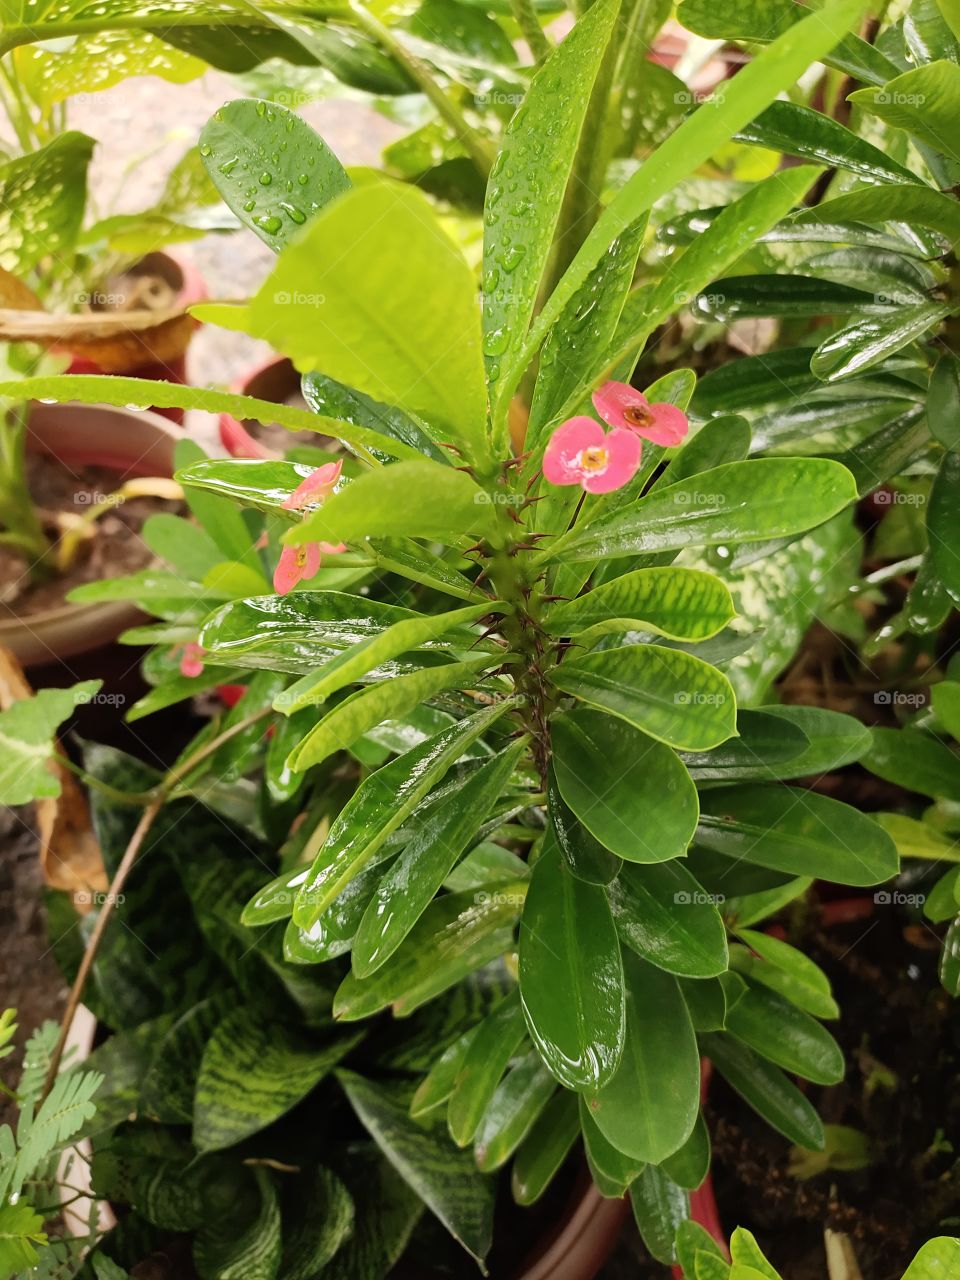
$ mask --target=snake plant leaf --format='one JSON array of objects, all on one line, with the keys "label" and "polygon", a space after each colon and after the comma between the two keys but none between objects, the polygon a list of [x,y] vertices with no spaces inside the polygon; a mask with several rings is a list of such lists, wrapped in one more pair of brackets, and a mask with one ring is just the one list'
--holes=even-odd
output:
[{"label": "snake plant leaf", "polygon": [[519,953],[520,994],[530,1033],[544,1062],[561,1084],[573,1089],[600,1088],[614,1077],[624,1049],[625,1019],[624,979],[619,944],[610,908],[602,888],[576,879],[564,864],[556,844],[546,844],[534,867],[521,921]]},{"label": "snake plant leaf", "polygon": [[653,492],[625,510],[602,515],[560,537],[541,554],[543,559],[580,561],[675,551],[683,548],[765,540],[800,533],[820,525],[856,499],[853,481],[846,469],[831,460],[764,458],[726,464]]},{"label": "snake plant leaf", "polygon": [[830,1033],[814,1018],[768,987],[752,983],[749,979],[741,999],[727,1012],[726,1029],[762,1056],[788,1071],[820,1084],[834,1084],[843,1079],[845,1065],[842,1051]]},{"label": "snake plant leaf", "polygon": [[524,1206],[536,1203],[544,1193],[568,1156],[580,1132],[577,1094],[563,1089],[557,1091],[540,1113],[517,1151],[511,1174],[511,1190],[516,1203]]},{"label": "snake plant leaf", "polygon": [[627,1004],[626,1040],[618,1071],[607,1085],[586,1095],[591,1116],[609,1142],[626,1155],[644,1162],[658,1163],[680,1149],[690,1136],[699,1110],[700,1068],[696,1040],[688,1012],[676,978],[626,950],[623,957]]},{"label": "snake plant leaf", "polygon": [[825,1138],[822,1122],[810,1102],[780,1069],[728,1033],[710,1033],[701,1036],[702,1047],[722,1076],[753,1110],[790,1141],[808,1150],[823,1150]]},{"label": "snake plant leaf", "polygon": [[3,762],[0,766],[0,803],[11,806],[26,804],[36,799],[60,796],[61,787],[59,779],[49,764],[55,749],[55,734],[58,727],[71,716],[76,707],[88,702],[97,694],[102,682],[98,680],[87,680],[66,689],[43,689],[33,696],[14,702],[0,714],[0,741]]},{"label": "snake plant leaf", "polygon": [[341,1179],[324,1167],[318,1165],[293,1187],[284,1206],[283,1229],[283,1254],[279,1274],[286,1280],[312,1280],[332,1259],[341,1247],[354,1234],[355,1212],[353,1199]]},{"label": "snake plant leaf", "polygon": [[623,942],[652,964],[679,976],[704,979],[726,972],[728,961],[726,933],[720,913],[709,895],[678,859],[669,862],[647,865],[626,865],[607,891],[618,933]]},{"label": "snake plant leaf", "polygon": [[272,1174],[265,1168],[239,1167],[233,1187],[218,1189],[226,1201],[221,1211],[207,1216],[194,1241],[193,1260],[201,1280],[216,1280],[229,1275],[242,1276],[247,1280],[273,1280],[279,1268],[282,1251],[280,1202]]},{"label": "snake plant leaf", "polygon": [[481,1264],[491,1245],[495,1183],[478,1172],[471,1153],[458,1151],[442,1131],[425,1129],[409,1118],[404,1107],[387,1089],[351,1072],[340,1070],[338,1079],[358,1117],[388,1161],[449,1231]]},{"label": "snake plant leaf", "polygon": [[551,634],[562,636],[581,636],[586,633],[593,637],[612,632],[642,630],[680,640],[697,641],[717,634],[736,614],[728,589],[717,577],[699,570],[669,567],[655,567],[627,573],[574,599],[552,606],[545,615],[544,625]]},{"label": "snake plant leaf", "polygon": [[382,877],[362,917],[352,947],[352,969],[358,978],[365,978],[381,967],[404,941],[499,798],[528,743],[522,737],[480,767],[461,787],[455,790],[415,829],[411,840]]},{"label": "snake plant leaf", "polygon": [[620,718],[655,739],[677,749],[706,750],[737,734],[735,695],[725,674],[687,652],[651,645],[633,645],[569,658],[550,674],[557,687],[589,705]]},{"label": "snake plant leaf", "polygon": [[794,875],[808,875],[852,885],[876,885],[896,874],[899,864],[893,840],[868,816],[847,805],[812,792],[789,788],[748,785],[707,791],[702,794],[700,823],[696,838],[697,845],[724,855]]},{"label": "snake plant leaf", "polygon": [[[352,185],[345,171],[327,144],[298,114],[276,103],[242,97],[221,106],[200,132],[199,147],[209,176],[226,204],[248,228],[260,237],[275,253],[284,249],[309,218]],[[271,178],[267,184],[262,181],[265,172]]]},{"label": "snake plant leaf", "polygon": [[298,894],[293,917],[301,928],[309,930],[352,878],[368,864],[389,835],[398,828],[451,767],[512,703],[507,698],[437,733],[377,770],[361,783],[332,826],[326,840]]},{"label": "snake plant leaf", "polygon": [[201,1153],[227,1148],[266,1127],[302,1100],[360,1040],[357,1035],[341,1035],[324,1045],[316,1045],[281,1024],[257,1015],[246,1005],[227,1014],[214,1031],[204,1051],[198,1075],[193,1118],[193,1141]]}]

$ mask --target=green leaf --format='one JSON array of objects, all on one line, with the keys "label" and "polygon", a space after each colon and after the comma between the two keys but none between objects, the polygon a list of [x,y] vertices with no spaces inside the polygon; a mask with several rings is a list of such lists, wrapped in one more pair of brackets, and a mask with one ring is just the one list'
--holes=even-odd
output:
[{"label": "green leaf", "polygon": [[897,129],[905,130],[938,152],[960,161],[960,149],[954,136],[957,118],[960,113],[960,66],[949,60],[938,60],[923,66],[918,66],[889,81],[881,88],[864,88],[848,95],[848,100]]},{"label": "green leaf", "polygon": [[613,240],[702,163],[783,92],[790,88],[805,68],[831,50],[866,7],[861,0],[828,0],[827,4],[784,33],[740,71],[729,85],[725,84],[722,96],[708,100],[689,116],[644,163],[609,204],[584,241],[573,262],[534,323],[522,351],[512,363],[511,373],[501,379],[500,402],[504,405],[528,361],[575,292],[579,289]]},{"label": "green leaf", "polygon": [[623,942],[652,964],[680,976],[704,978],[718,975],[727,969],[728,957],[725,928],[720,914],[710,896],[679,860],[648,866],[626,865],[607,891],[619,936]]},{"label": "green leaf", "polygon": [[195,523],[182,517],[166,513],[148,516],[141,531],[142,539],[154,554],[165,560],[174,569],[194,582],[202,583],[209,572],[222,562],[224,553],[209,534]]},{"label": "green leaf", "polygon": [[726,1029],[765,1058],[792,1073],[820,1084],[835,1084],[843,1079],[845,1065],[842,1050],[828,1031],[809,1015],[769,988],[759,985],[752,985],[748,982],[741,999],[727,1012]]},{"label": "green leaf", "polygon": [[160,1041],[152,1045],[150,1065],[140,1084],[139,1106],[142,1113],[167,1124],[188,1124],[192,1122],[196,1081],[206,1044],[237,997],[228,988],[195,1005],[177,1019]]},{"label": "green leaf", "polygon": [[424,701],[443,690],[456,687],[471,687],[476,683],[475,676],[494,661],[488,654],[465,662],[456,662],[411,673],[356,692],[329,712],[292,751],[285,765],[294,772],[302,772],[350,746],[358,737],[385,720],[399,718],[412,711]]},{"label": "green leaf", "polygon": [[630,1187],[630,1197],[636,1223],[643,1241],[652,1256],[662,1263],[671,1264],[676,1260],[675,1236],[680,1224],[689,1217],[689,1203],[687,1193],[675,1184],[664,1169],[649,1164]]},{"label": "green leaf", "polygon": [[955,866],[936,882],[927,894],[923,906],[923,914],[934,923],[941,923],[956,916],[960,903],[958,892],[960,888],[960,866]]},{"label": "green leaf", "polygon": [[800,757],[809,743],[804,733],[784,718],[770,716],[764,711],[740,709],[737,716],[738,736],[709,751],[694,753],[682,753],[682,759],[692,778],[698,781],[714,781],[767,780],[779,776],[776,765],[790,777],[792,762]]},{"label": "green leaf", "polygon": [[[938,1276],[949,1276],[950,1270],[956,1266],[960,1260],[960,1238],[941,1236],[926,1242],[921,1248],[903,1276],[903,1280],[937,1280]],[[960,20],[955,24],[960,28]]]},{"label": "green leaf", "polygon": [[622,866],[622,860],[598,841],[567,806],[557,785],[553,767],[548,772],[547,799],[549,815],[549,826],[545,841],[558,847],[569,871],[578,879],[593,885],[607,885],[616,877]]},{"label": "green leaf", "polygon": [[385,180],[351,189],[320,213],[286,250],[250,305],[250,331],[292,358],[302,372],[318,370],[385,403],[402,407],[427,420],[439,440],[453,436],[479,458],[484,450],[485,403],[479,321],[473,277],[465,259],[441,227],[425,198],[417,191]]},{"label": "green leaf", "polygon": [[753,786],[714,789],[701,795],[701,818],[695,843],[723,855],[793,875],[806,875],[850,885],[874,885],[895,875],[898,868],[896,850],[890,838],[874,821],[851,807],[815,793],[794,788]]},{"label": "green leaf", "polygon": [[365,911],[353,942],[352,967],[357,977],[364,978],[376,971],[396,950],[410,932],[499,798],[528,742],[522,737],[477,770],[462,787],[454,791],[415,829],[411,839],[380,881]]},{"label": "green leaf", "polygon": [[35,1245],[47,1245],[47,1236],[43,1231],[44,1220],[27,1201],[22,1200],[17,1203],[0,1205],[0,1275],[13,1276],[27,1269],[32,1269],[38,1261],[39,1256]]},{"label": "green leaf", "polygon": [[353,1200],[343,1182],[328,1169],[318,1166],[312,1172],[299,1178],[285,1200],[283,1218],[283,1254],[278,1274],[284,1280],[312,1280],[331,1260],[343,1244],[353,1235],[355,1214]]},{"label": "green leaf", "polygon": [[724,1269],[722,1274],[723,1280],[727,1280],[728,1263],[725,1255],[717,1241],[698,1222],[688,1219],[679,1224],[676,1235],[676,1246],[678,1262],[682,1269],[684,1280],[698,1280],[696,1269],[697,1255],[703,1253],[711,1256],[720,1262]]},{"label": "green leaf", "polygon": [[482,1024],[477,1024],[466,1031],[444,1050],[434,1063],[415,1091],[411,1100],[410,1113],[412,1118],[419,1120],[448,1101],[453,1091],[457,1077],[473,1039]]},{"label": "green leaf", "polygon": [[[792,102],[775,101],[735,136],[737,141],[766,148],[825,165],[846,169],[869,181],[921,184],[916,175],[846,127],[821,112]],[[871,94],[875,90],[861,90],[851,96],[856,102],[863,93]]]},{"label": "green leaf", "polygon": [[402,462],[370,472],[335,494],[291,530],[283,540],[295,544],[318,540],[356,542],[366,537],[425,537],[448,543],[471,531],[488,532],[495,522],[489,496],[464,472],[425,460],[420,462]]},{"label": "green leaf", "polygon": [[960,861],[960,847],[955,840],[946,836],[927,823],[915,820],[903,814],[891,813],[876,813],[874,818],[894,841],[900,857],[914,857],[936,863]]},{"label": "green leaf", "polygon": [[930,493],[927,514],[927,530],[933,567],[955,604],[960,606],[960,536],[956,519],[957,505],[960,500],[960,453],[948,451],[944,456]]},{"label": "green leaf", "polygon": [[487,188],[484,219],[483,344],[492,399],[502,369],[509,368],[523,344],[532,319],[543,272],[547,262],[591,93],[617,12],[617,5],[610,0],[600,0],[581,15],[573,28],[534,75],[521,106],[506,129]]},{"label": "green leaf", "polygon": [[252,1169],[243,1168],[232,1181],[236,1184],[215,1188],[219,1195],[214,1201],[213,1210],[205,1220],[194,1240],[193,1257],[200,1280],[275,1280],[281,1257],[281,1211],[275,1186],[268,1170],[261,1167]]},{"label": "green leaf", "polygon": [[372,858],[390,834],[398,828],[451,766],[512,704],[508,699],[469,717],[430,737],[372,774],[359,786],[334,823],[298,895],[293,917],[301,928],[309,930],[347,884]]},{"label": "green leaf", "polygon": [[0,803],[11,806],[29,803],[35,799],[58,796],[62,788],[59,779],[48,765],[55,749],[55,733],[60,724],[71,716],[76,707],[90,701],[101,687],[101,680],[87,680],[66,689],[43,689],[33,696],[14,702],[0,714],[0,745],[3,761],[0,771]]},{"label": "green leaf", "polygon": [[579,1119],[588,1166],[594,1183],[603,1197],[620,1199],[628,1188],[644,1168],[644,1162],[631,1159],[611,1144],[598,1127],[592,1116],[586,1097],[582,1093],[579,1098]]},{"label": "green leaf", "polygon": [[226,104],[216,112],[200,132],[199,144],[208,174],[226,204],[246,226],[255,232],[274,252],[282,251],[309,218],[352,185],[345,171],[326,143],[298,114],[273,103],[252,99],[237,99]]},{"label": "green leaf", "polygon": [[691,1134],[699,1108],[700,1067],[694,1030],[676,978],[625,951],[623,958],[627,997],[626,1041],[620,1066],[610,1083],[587,1098],[590,1114],[605,1137],[614,1147],[636,1160],[658,1163],[681,1148]]},{"label": "green leaf", "polygon": [[22,399],[50,400],[59,403],[77,401],[81,403],[171,407],[199,410],[210,413],[227,413],[241,420],[249,418],[277,423],[293,431],[313,431],[362,449],[385,451],[400,459],[417,459],[421,456],[410,446],[361,427],[316,415],[306,410],[225,391],[131,377],[85,374],[81,375],[53,375],[0,382],[0,394]]},{"label": "green leaf", "polygon": [[577,1095],[567,1090],[559,1090],[550,1100],[539,1115],[518,1149],[511,1173],[511,1187],[514,1201],[525,1207],[538,1201],[562,1166],[580,1133]]},{"label": "green leaf", "polygon": [[25,275],[43,259],[49,256],[70,262],[83,218],[87,193],[87,172],[95,140],[77,131],[65,131],[45,146],[0,165],[0,268],[19,276]]},{"label": "green leaf", "polygon": [[939,962],[939,975],[942,986],[953,997],[960,996],[960,916],[957,916],[950,925],[945,936]]},{"label": "green leaf", "polygon": [[527,1135],[556,1090],[555,1079],[536,1052],[530,1052],[511,1067],[498,1086],[481,1122],[474,1145],[474,1152],[478,1168],[485,1173],[493,1172],[507,1161]]},{"label": "green leaf", "polygon": [[[960,206],[954,198],[946,194],[926,187],[889,185],[883,187],[869,186],[854,190],[826,201],[795,216],[793,222],[794,228],[808,228],[823,224],[829,226],[841,223],[882,223],[902,221],[934,230],[954,242],[960,234]],[[830,241],[839,239],[834,229],[828,232]],[[928,252],[925,256],[936,256]]]},{"label": "green leaf", "polygon": [[830,382],[853,376],[873,367],[920,338],[949,315],[951,307],[946,304],[924,302],[916,305],[897,308],[892,313],[860,320],[828,337],[817,349],[811,359],[811,369],[818,378]]},{"label": "green leaf", "polygon": [[696,1123],[690,1137],[681,1149],[662,1163],[662,1169],[672,1181],[685,1190],[696,1190],[704,1181],[710,1169],[711,1155],[710,1137],[702,1112],[698,1114]]},{"label": "green leaf", "polygon": [[41,1166],[53,1152],[63,1147],[96,1112],[96,1104],[91,1100],[105,1079],[100,1072],[75,1070],[63,1073],[57,1077],[50,1091],[36,1109],[29,1103],[20,1113],[16,1134],[18,1150],[15,1160],[5,1160],[0,1189],[5,1197],[18,1198],[24,1183],[40,1170]]},{"label": "green leaf", "polygon": [[878,776],[910,791],[915,791],[933,798],[941,797],[953,801],[960,801],[960,758],[949,746],[918,730],[910,729],[874,728],[872,732],[872,746],[861,761],[865,767]]},{"label": "green leaf", "polygon": [[[228,561],[236,561],[260,573],[261,564],[252,533],[242,514],[233,503],[213,494],[187,488],[184,495],[191,514]],[[175,472],[207,460],[204,451],[191,438],[178,441],[174,451]],[[210,594],[233,594],[227,590],[211,589]],[[207,573],[215,573],[218,565],[212,565]]]},{"label": "green leaf", "polygon": [[[822,708],[812,707],[771,705],[749,714],[762,716],[767,722],[772,716],[782,729],[787,726],[797,729],[806,737],[808,745],[798,753],[789,755],[782,761],[762,753],[762,763],[758,765],[764,779],[773,781],[816,776],[834,771],[861,759],[870,746],[870,731],[851,716]],[[760,780],[759,772],[753,776]]]},{"label": "green leaf", "polygon": [[540,555],[545,559],[588,561],[648,553],[657,554],[684,548],[780,538],[814,528],[855,500],[853,481],[846,469],[829,460],[764,458],[726,464],[650,494],[624,510],[616,511],[575,527]]},{"label": "green leaf", "polygon": [[481,891],[441,895],[430,904],[392,956],[371,976],[362,980],[349,973],[337,991],[334,1002],[334,1016],[343,1020],[360,1020],[392,1004],[395,1016],[406,1016],[477,969],[514,948],[513,928],[526,894],[526,883],[514,882],[491,894]]},{"label": "green leaf", "polygon": [[308,406],[315,413],[354,424],[386,437],[383,448],[389,453],[389,440],[401,441],[419,454],[451,466],[456,456],[433,442],[425,429],[402,410],[379,402],[318,372],[312,372],[301,378],[301,390]]},{"label": "green leaf", "polygon": [[960,682],[953,680],[945,680],[932,687],[930,697],[931,705],[938,722],[955,740],[960,741]]},{"label": "green leaf", "polygon": [[699,805],[695,787],[677,756],[668,748],[622,720],[584,707],[555,718],[551,725],[555,773],[561,796],[577,818],[606,848],[630,862],[662,862],[684,855],[696,829]]},{"label": "green leaf", "polygon": [[927,417],[931,434],[947,450],[960,450],[960,360],[950,352],[944,352],[940,357],[931,375],[927,397]]},{"label": "green leaf", "polygon": [[694,300],[691,309],[696,317],[729,323],[742,318],[759,316],[782,317],[815,317],[855,312],[860,314],[888,316],[894,303],[884,295],[880,296],[846,284],[824,280],[811,276],[779,274],[721,278],[713,282],[706,293],[699,294]]},{"label": "green leaf", "polygon": [[619,944],[610,908],[602,888],[577,880],[565,866],[556,846],[544,846],[534,868],[522,915],[519,949],[520,994],[530,1033],[544,1062],[560,1083],[571,1089],[599,1089],[614,1077],[623,1054],[625,1029],[624,979]]},{"label": "green leaf", "polygon": [[763,1254],[754,1236],[746,1229],[737,1227],[731,1236],[730,1247],[731,1259],[735,1267],[752,1268],[758,1276],[763,1277],[767,1280],[782,1280]]},{"label": "green leaf", "polygon": [[796,1088],[778,1068],[729,1034],[710,1034],[702,1035],[702,1046],[719,1072],[744,1101],[775,1129],[791,1141],[808,1150],[823,1150],[825,1140],[822,1122],[807,1098]]},{"label": "green leaf", "polygon": [[466,1250],[481,1263],[491,1244],[494,1192],[494,1182],[477,1172],[471,1153],[459,1151],[443,1136],[435,1132],[428,1132],[409,1119],[404,1110],[386,1090],[351,1072],[340,1071],[338,1078],[359,1118],[390,1163]]},{"label": "green leaf", "polygon": [[582,636],[586,631],[592,638],[607,633],[633,630],[647,631],[679,640],[698,641],[714,635],[730,622],[735,613],[729,590],[718,578],[698,570],[668,567],[640,569],[623,575],[572,600],[551,606],[544,618],[545,628],[552,634],[562,636]]},{"label": "green leaf", "polygon": [[799,1007],[819,1018],[837,1018],[840,1012],[832,995],[829,980],[822,970],[800,950],[774,936],[745,928],[737,931],[739,937],[750,950],[737,948],[731,955],[731,968],[772,989]]},{"label": "green leaf", "polygon": [[450,1133],[457,1145],[463,1147],[472,1141],[505,1070],[526,1037],[526,1025],[518,991],[514,989],[478,1026],[467,1047],[455,1076],[448,1106],[447,1116]]},{"label": "green leaf", "polygon": [[214,1030],[204,1051],[197,1080],[193,1122],[193,1141],[201,1153],[226,1148],[267,1127],[301,1101],[357,1042],[358,1036],[342,1036],[319,1047],[278,1022],[267,1020],[247,1005],[230,1012]]},{"label": "green leaf", "polygon": [[717,745],[736,734],[736,698],[727,678],[715,668],[688,653],[650,644],[634,645],[569,658],[550,674],[558,688],[599,709],[620,718],[659,741],[679,749],[703,750]]}]

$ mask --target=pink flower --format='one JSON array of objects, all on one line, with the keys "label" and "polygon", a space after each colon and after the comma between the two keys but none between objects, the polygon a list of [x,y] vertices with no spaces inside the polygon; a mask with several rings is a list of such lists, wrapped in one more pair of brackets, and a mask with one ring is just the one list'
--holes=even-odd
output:
[{"label": "pink flower", "polygon": [[607,493],[622,487],[632,478],[639,466],[642,448],[639,436],[631,430],[616,429],[608,433],[594,419],[579,415],[563,423],[552,435],[544,453],[543,474],[548,482],[559,485],[580,484],[586,492],[593,494]]},{"label": "pink flower", "polygon": [[202,659],[205,651],[203,647],[196,643],[187,643],[184,648],[179,666],[180,674],[188,678],[195,678],[202,674],[204,667]]},{"label": "pink flower", "polygon": [[612,427],[630,429],[655,444],[668,447],[678,445],[685,437],[689,428],[687,416],[677,407],[668,403],[649,403],[645,396],[630,385],[609,380],[592,397],[594,407],[602,419]]},{"label": "pink flower", "polygon": [[298,510],[321,505],[332,492],[339,479],[342,468],[342,459],[338,461],[322,465],[305,478],[281,505],[283,509]]},{"label": "pink flower", "polygon": [[313,578],[318,572],[321,566],[321,545],[315,541],[296,546],[287,546],[283,548],[273,576],[274,590],[281,595],[287,594],[302,581]]}]

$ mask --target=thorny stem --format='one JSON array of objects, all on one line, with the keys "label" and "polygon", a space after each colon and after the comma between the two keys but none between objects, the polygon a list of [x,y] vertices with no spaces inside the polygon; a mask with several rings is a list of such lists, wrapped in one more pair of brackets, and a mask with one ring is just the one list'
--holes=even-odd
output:
[{"label": "thorny stem", "polygon": [[47,1097],[57,1077],[71,1027],[110,919],[113,906],[118,900],[145,840],[162,808],[183,779],[222,745],[266,716],[271,708],[266,707],[224,730],[168,772],[152,792],[146,793],[149,797],[106,893],[106,897],[96,921],[73,984],[61,1022],[59,1037],[49,1065],[40,1102]]}]

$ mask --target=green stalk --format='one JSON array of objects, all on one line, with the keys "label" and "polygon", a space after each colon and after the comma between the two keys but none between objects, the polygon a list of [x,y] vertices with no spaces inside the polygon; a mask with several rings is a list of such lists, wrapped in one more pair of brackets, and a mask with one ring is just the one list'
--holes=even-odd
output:
[{"label": "green stalk", "polygon": [[511,0],[511,11],[537,65],[541,64],[551,52],[553,46],[543,30],[530,0]]}]

